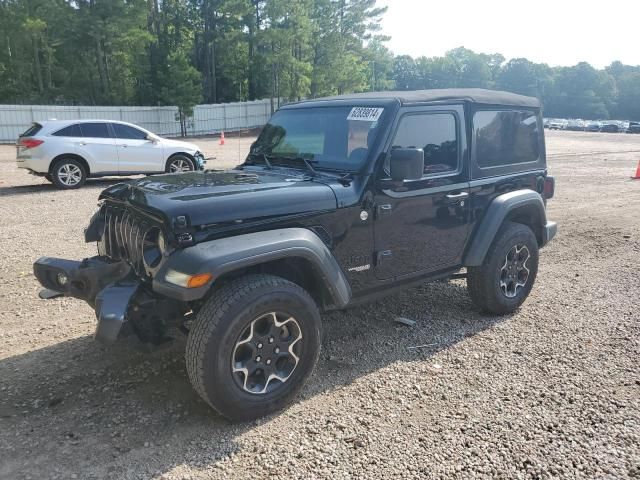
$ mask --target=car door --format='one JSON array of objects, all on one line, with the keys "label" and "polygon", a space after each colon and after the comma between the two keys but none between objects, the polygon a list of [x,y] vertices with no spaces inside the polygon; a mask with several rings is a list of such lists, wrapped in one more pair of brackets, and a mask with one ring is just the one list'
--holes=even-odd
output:
[{"label": "car door", "polygon": [[144,131],[129,125],[117,123],[111,123],[115,136],[119,162],[119,172],[124,173],[161,172],[165,170],[162,146],[160,142],[147,139],[147,133]]},{"label": "car door", "polygon": [[376,277],[382,280],[414,274],[430,273],[459,266],[469,234],[469,189],[466,140],[463,105],[430,107],[408,107],[401,110],[390,142],[386,149],[386,159],[382,176],[388,176],[390,152],[395,148],[422,148],[425,156],[425,165],[422,179],[404,182],[401,187],[388,188],[378,187],[375,196],[376,214],[374,233],[376,253]]},{"label": "car door", "polygon": [[87,160],[92,174],[96,173],[105,174],[109,173],[114,174],[118,174],[118,159],[115,141],[106,122],[83,122],[79,124],[82,137],[77,139],[76,146],[76,153]]}]

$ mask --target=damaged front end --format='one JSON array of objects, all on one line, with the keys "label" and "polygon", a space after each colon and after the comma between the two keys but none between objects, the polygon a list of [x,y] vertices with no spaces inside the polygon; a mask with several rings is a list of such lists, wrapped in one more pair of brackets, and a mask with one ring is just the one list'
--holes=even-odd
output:
[{"label": "damaged front end", "polygon": [[154,293],[152,286],[152,275],[159,265],[165,247],[161,243],[159,223],[123,205],[114,206],[105,203],[93,217],[85,233],[85,241],[97,242],[99,255],[79,261],[47,257],[40,258],[34,264],[34,275],[45,289],[40,293],[40,297],[46,299],[62,296],[68,296],[84,300],[95,309],[97,321],[95,338],[102,343],[109,344],[126,337],[137,349],[150,350],[171,340],[167,333],[172,327],[181,326],[185,315],[190,309],[188,303]]},{"label": "damaged front end", "polygon": [[97,321],[95,339],[104,344],[111,344],[120,339],[127,338],[133,346],[143,350],[150,350],[172,339],[166,335],[170,327],[179,326],[188,308],[187,304],[155,294],[150,287],[135,276],[130,266],[124,261],[115,262],[106,257],[94,257],[76,261],[47,257],[43,257],[34,262],[34,274],[45,289],[40,294],[41,298],[54,298],[60,296],[68,296],[84,300],[95,309]]}]

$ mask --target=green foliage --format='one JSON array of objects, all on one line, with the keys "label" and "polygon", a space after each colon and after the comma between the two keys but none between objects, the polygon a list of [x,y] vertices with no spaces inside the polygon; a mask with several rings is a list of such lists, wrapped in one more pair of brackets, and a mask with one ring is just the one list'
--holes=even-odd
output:
[{"label": "green foliage", "polygon": [[162,70],[160,78],[159,99],[161,104],[178,106],[181,112],[188,116],[193,115],[193,109],[198,103],[202,101],[201,78],[201,73],[190,64],[185,54],[178,52],[174,52],[168,55],[166,64],[162,66]]},{"label": "green foliage", "polygon": [[614,62],[604,70],[597,70],[584,61],[573,67],[560,67],[552,68],[545,64],[537,64],[523,58],[512,59],[507,63],[501,54],[478,54],[462,47],[447,52],[443,57],[413,59],[408,56],[395,57],[392,77],[398,90],[441,88],[466,88],[475,87],[500,89],[540,98],[544,103],[545,115],[555,117],[597,119],[615,117],[621,119],[640,119],[640,67],[633,67]]},{"label": "green foliage", "polygon": [[129,105],[179,105],[181,117],[188,116],[197,102],[215,103],[271,97],[274,109],[281,101],[371,90],[473,87],[502,89],[542,98],[547,116],[594,118],[616,117],[640,121],[640,68],[616,62],[600,71],[587,64],[553,68],[521,58],[507,60],[500,54],[479,54],[461,46],[439,57],[393,56],[379,32],[386,7],[378,7],[378,0],[0,0],[0,102]]},{"label": "green foliage", "polygon": [[289,100],[305,97],[391,87],[392,55],[383,45],[384,37],[374,37],[385,9],[376,6],[376,0],[0,0],[0,102],[112,104],[178,104],[188,111],[195,98],[211,103],[270,97],[276,102],[282,98]]}]

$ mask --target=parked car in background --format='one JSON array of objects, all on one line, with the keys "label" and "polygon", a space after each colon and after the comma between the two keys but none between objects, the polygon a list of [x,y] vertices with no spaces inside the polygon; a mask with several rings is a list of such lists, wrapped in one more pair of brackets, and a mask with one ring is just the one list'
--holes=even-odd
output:
[{"label": "parked car in background", "polygon": [[569,120],[565,128],[566,130],[573,131],[584,131],[585,129],[585,123],[583,120],[579,119],[575,119],[573,120]]},{"label": "parked car in background", "polygon": [[585,123],[585,131],[592,132],[599,132],[601,128],[602,124],[598,121],[589,121]]},{"label": "parked car in background", "polygon": [[549,121],[548,128],[551,130],[563,130],[565,129],[567,125],[567,121],[562,119],[552,119]]},{"label": "parked car in background", "polygon": [[88,177],[183,172],[204,169],[204,156],[195,144],[162,138],[138,126],[124,122],[101,120],[49,120],[35,123],[18,138],[17,145],[17,166],[27,170],[34,175],[43,176],[57,187],[63,189],[72,189],[81,187]]},{"label": "parked car in background", "polygon": [[626,133],[630,133],[631,134],[635,133],[636,134],[640,134],[640,122],[630,122],[628,127],[627,128]]},{"label": "parked car in background", "polygon": [[612,133],[618,133],[622,131],[619,123],[614,121],[605,121],[607,122],[603,122],[600,130],[601,132]]}]

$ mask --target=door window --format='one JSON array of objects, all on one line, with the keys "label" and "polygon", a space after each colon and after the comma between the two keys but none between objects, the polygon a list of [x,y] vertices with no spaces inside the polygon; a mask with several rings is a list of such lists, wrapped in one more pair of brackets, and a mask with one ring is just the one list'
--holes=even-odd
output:
[{"label": "door window", "polygon": [[[412,114],[406,115],[401,119],[390,149],[405,148],[423,148],[425,160],[424,176],[435,176],[457,172],[459,165],[458,144],[456,122],[456,117],[450,113],[430,113],[426,114]],[[389,172],[389,156],[387,156],[385,167]]]},{"label": "door window", "polygon": [[109,130],[107,123],[84,123],[80,125],[83,137],[98,138],[113,138]]},{"label": "door window", "polygon": [[66,137],[82,137],[79,126],[77,124],[73,124],[66,127],[52,134],[55,136]]},{"label": "door window", "polygon": [[123,139],[130,139],[143,140],[147,138],[147,134],[140,130],[130,126],[122,124],[116,123],[112,124],[115,132],[116,138]]}]

